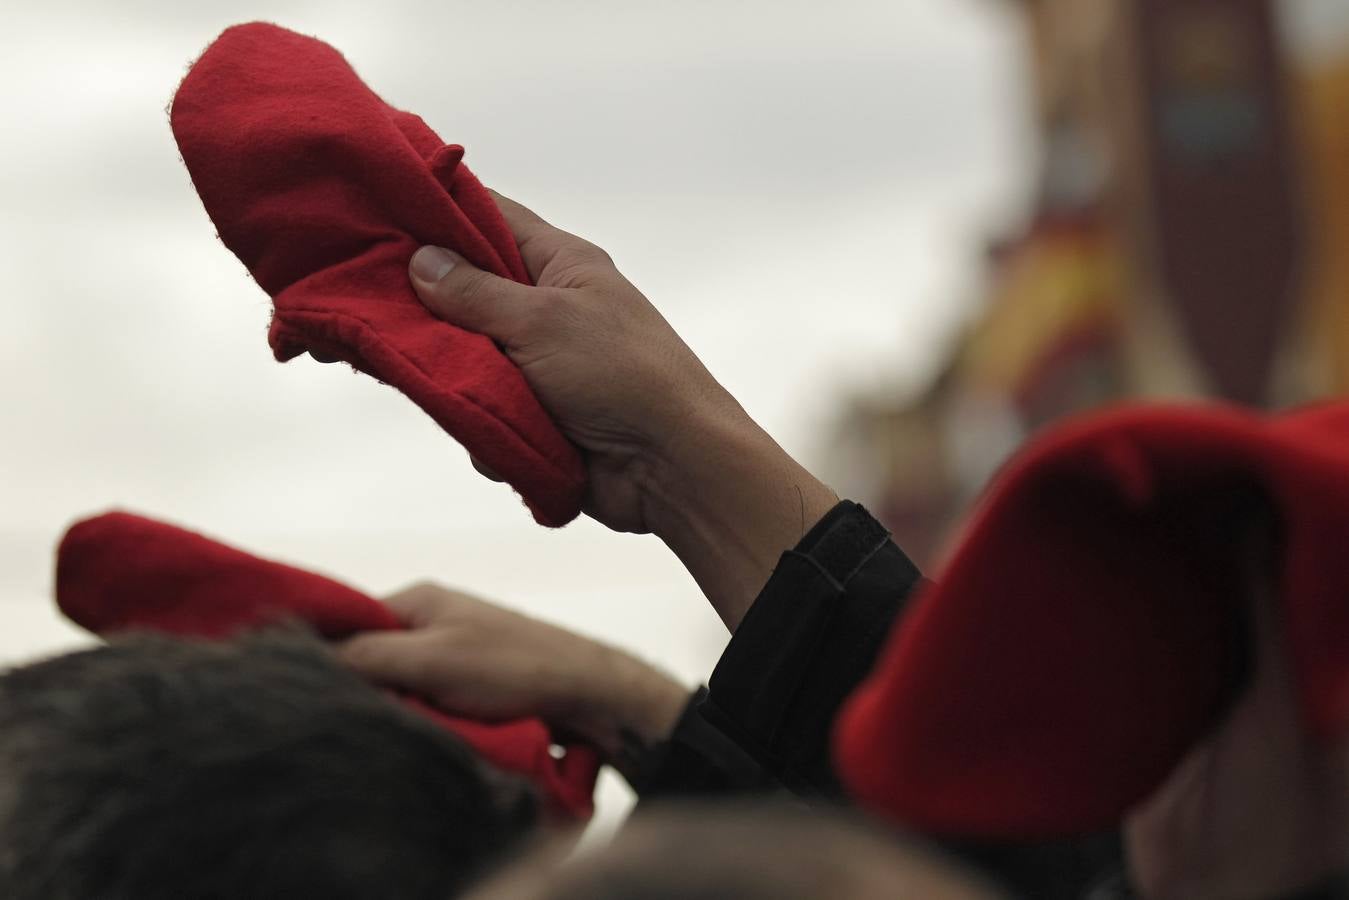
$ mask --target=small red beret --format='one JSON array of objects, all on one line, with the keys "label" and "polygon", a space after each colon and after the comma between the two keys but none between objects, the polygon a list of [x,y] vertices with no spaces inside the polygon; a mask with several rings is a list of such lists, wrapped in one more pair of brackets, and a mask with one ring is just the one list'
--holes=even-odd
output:
[{"label": "small red beret", "polygon": [[388,105],[363,83],[339,52],[323,42],[264,22],[227,28],[203,53],[180,84],[171,105],[171,127],[196,189],[221,238],[274,301],[269,340],[276,359],[286,361],[309,350],[344,361],[403,392],[488,467],[518,490],[540,523],[559,527],[578,515],[586,478],[578,451],[556,428],[515,366],[489,339],[436,319],[417,299],[406,272],[411,256],[424,243],[452,248],[481,269],[524,283],[531,282],[512,235],[491,196],[462,162],[463,147],[445,144],[419,117]]}]

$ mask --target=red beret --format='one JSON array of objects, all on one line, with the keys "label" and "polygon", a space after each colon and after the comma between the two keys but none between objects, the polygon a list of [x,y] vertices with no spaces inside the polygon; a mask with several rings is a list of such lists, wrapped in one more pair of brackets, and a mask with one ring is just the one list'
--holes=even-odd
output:
[{"label": "red beret", "polygon": [[418,116],[390,107],[366,86],[338,52],[325,43],[270,24],[255,23],[228,28],[202,54],[181,83],[171,104],[171,126],[193,183],[223,242],[237,255],[275,304],[268,342],[281,362],[308,351],[342,360],[403,392],[481,461],[519,491],[541,524],[562,526],[579,512],[585,479],[579,452],[558,431],[513,363],[489,339],[438,320],[418,301],[406,273],[410,257],[424,243],[450,247],[480,268],[526,284],[531,282],[511,233],[489,193],[462,162],[463,147],[445,144]]},{"label": "red beret", "polygon": [[[403,628],[398,618],[381,603],[332,579],[275,562],[263,560],[190,531],[127,513],[112,512],[75,523],[64,536],[57,553],[56,594],[58,606],[72,621],[101,636],[128,629],[149,629],[180,636],[224,638],[253,626],[283,619],[300,619],[329,639],[339,639],[360,631]],[[581,820],[591,815],[593,791],[599,765],[595,751],[586,745],[563,745],[565,752],[554,759],[555,740],[542,720],[530,719],[486,723],[449,716],[412,696],[401,697],[413,707],[464,740],[487,761],[532,781],[552,815]]]},{"label": "red beret", "polygon": [[1260,508],[1275,515],[1278,607],[1306,728],[1313,736],[1334,737],[1349,721],[1349,406],[1336,402],[1269,419],[1223,407],[1123,408],[1066,424],[1034,441],[1006,467],[974,513],[941,576],[900,620],[873,674],[850,699],[836,726],[835,751],[844,782],[862,803],[902,823],[932,831],[991,837],[1053,838],[1108,827],[1153,791],[1228,709],[1246,659],[1250,568],[1243,565],[1244,541]]}]

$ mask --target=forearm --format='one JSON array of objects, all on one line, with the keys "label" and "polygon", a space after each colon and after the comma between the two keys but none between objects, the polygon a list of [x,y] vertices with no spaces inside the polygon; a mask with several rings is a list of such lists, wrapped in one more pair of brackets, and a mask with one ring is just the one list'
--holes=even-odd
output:
[{"label": "forearm", "polygon": [[830,761],[829,738],[839,707],[869,673],[898,616],[921,583],[919,571],[889,539],[885,528],[858,505],[845,502],[837,505],[779,560],[774,572],[730,642],[709,681],[709,692],[697,711],[704,723],[730,738],[782,785],[802,795],[836,798],[840,789]]},{"label": "forearm", "polygon": [[729,629],[734,631],[768,579],[783,552],[789,549],[838,502],[838,496],[797,463],[737,406],[733,405],[701,416],[669,443],[652,465],[645,485],[646,517],[653,530],[679,558]]}]

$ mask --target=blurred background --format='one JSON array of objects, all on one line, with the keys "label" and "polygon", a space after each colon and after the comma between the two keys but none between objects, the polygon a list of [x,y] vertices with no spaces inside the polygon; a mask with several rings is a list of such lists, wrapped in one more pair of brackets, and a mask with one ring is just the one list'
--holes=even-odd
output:
[{"label": "blurred background", "polygon": [[[372,379],[304,358],[278,366],[265,345],[270,302],[218,240],[179,160],[164,110],[189,62],[227,25],[262,18],[330,41],[384,99],[423,116],[487,184],[606,249],[757,419],[810,469],[881,516],[913,558],[932,567],[954,522],[991,474],[1027,435],[1062,416],[1126,397],[1219,398],[1273,409],[1334,393],[1349,384],[1349,9],[1345,0],[701,0],[192,4],[124,0],[27,4],[6,10],[0,41],[0,95],[7,113],[0,157],[0,665],[75,646],[87,639],[58,620],[51,603],[52,551],[66,525],[114,506],[170,520],[263,555],[316,569],[378,594],[431,577],[633,649],[693,685],[706,677],[728,637],[691,580],[654,538],[612,534],[583,520],[555,532],[537,527],[512,492],[475,475],[464,453],[409,401]],[[601,785],[600,824],[613,822],[631,802],[616,779]]]}]

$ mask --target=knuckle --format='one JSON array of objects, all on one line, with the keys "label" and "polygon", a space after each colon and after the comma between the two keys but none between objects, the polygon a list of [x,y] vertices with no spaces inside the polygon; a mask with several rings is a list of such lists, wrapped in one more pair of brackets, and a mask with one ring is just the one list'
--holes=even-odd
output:
[{"label": "knuckle", "polygon": [[577,238],[577,241],[559,250],[551,264],[554,270],[551,280],[558,285],[565,287],[581,287],[594,282],[597,275],[603,275],[614,268],[613,262],[608,253],[595,245]]},{"label": "knuckle", "polygon": [[429,579],[420,579],[406,588],[403,593],[414,596],[422,596],[432,594],[438,591],[440,587],[437,583]]},{"label": "knuckle", "polygon": [[340,647],[339,652],[340,657],[345,663],[358,669],[367,668],[380,660],[381,656],[378,645],[371,642],[367,636],[358,636],[348,640]]},{"label": "knuckle", "polygon": [[480,271],[473,271],[465,274],[454,287],[454,292],[461,302],[468,304],[479,304],[485,301],[490,291],[491,283],[490,276]]},{"label": "knuckle", "polygon": [[610,254],[601,247],[588,241],[582,241],[578,250],[588,257],[592,262],[612,267],[614,263]]},{"label": "knuckle", "polygon": [[443,589],[432,580],[420,580],[386,598],[385,602],[404,616],[417,620],[422,620],[435,609]]}]

